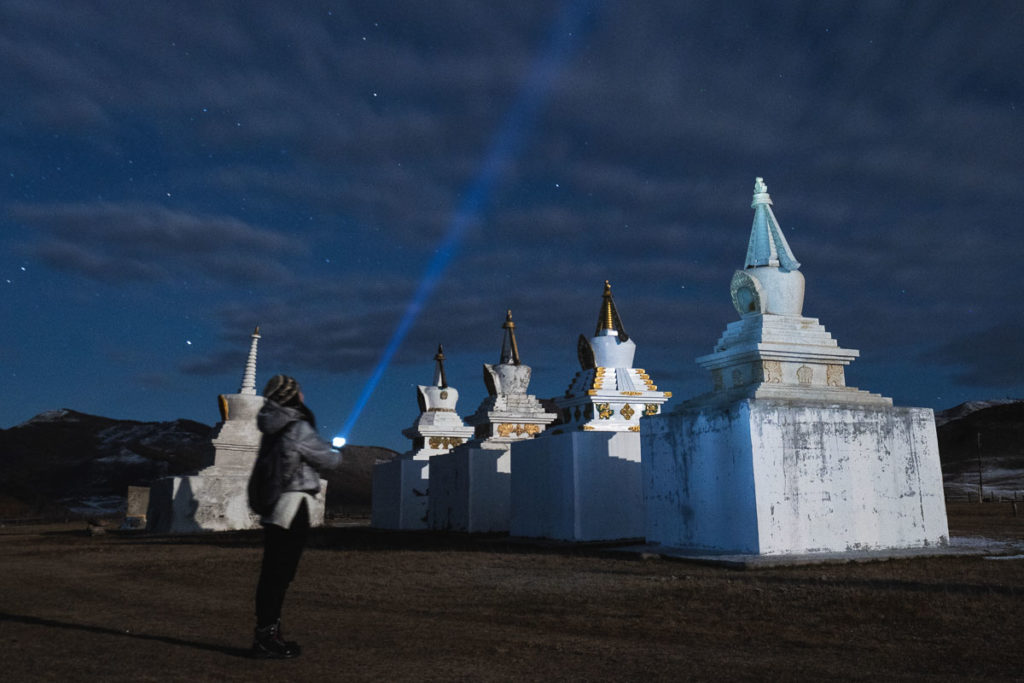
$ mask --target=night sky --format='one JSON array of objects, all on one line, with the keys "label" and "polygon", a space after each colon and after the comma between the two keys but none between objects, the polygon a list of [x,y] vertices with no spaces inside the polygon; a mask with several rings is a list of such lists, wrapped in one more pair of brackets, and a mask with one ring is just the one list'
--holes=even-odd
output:
[{"label": "night sky", "polygon": [[762,175],[808,286],[803,314],[820,320],[843,347],[861,349],[847,375],[848,384],[893,397],[896,403],[943,409],[967,400],[1024,396],[1024,309],[1014,281],[1024,266],[1020,202],[1024,175],[1024,7],[1020,2],[733,2],[506,2],[64,2],[0,1],[0,241],[0,374],[0,427],[61,407],[124,419],[218,421],[216,394],[238,391],[253,327],[262,326],[257,385],[279,371],[298,377],[327,437],[342,428],[404,319],[409,326],[350,435],[350,442],[407,449],[400,432],[418,415],[414,385],[432,380],[435,346],[444,343],[461,415],[471,414],[486,394],[479,366],[498,361],[506,308],[513,310],[521,358],[534,369],[530,392],[545,398],[562,393],[577,369],[576,338],[593,334],[605,279],[610,280],[624,326],[638,346],[636,361],[675,402],[710,390],[710,379],[693,361],[711,349],[734,313],[727,286],[746,253],[754,178]]}]

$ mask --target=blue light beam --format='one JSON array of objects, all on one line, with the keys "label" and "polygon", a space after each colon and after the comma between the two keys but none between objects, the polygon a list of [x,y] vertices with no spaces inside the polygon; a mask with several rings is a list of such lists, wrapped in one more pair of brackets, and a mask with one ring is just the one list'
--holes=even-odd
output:
[{"label": "blue light beam", "polygon": [[467,190],[444,235],[426,269],[421,281],[339,434],[348,436],[394,357],[462,245],[468,229],[482,212],[503,172],[519,155],[553,83],[564,65],[581,41],[578,34],[586,17],[596,3],[592,0],[570,0],[562,6],[544,47],[490,145],[475,179]]}]

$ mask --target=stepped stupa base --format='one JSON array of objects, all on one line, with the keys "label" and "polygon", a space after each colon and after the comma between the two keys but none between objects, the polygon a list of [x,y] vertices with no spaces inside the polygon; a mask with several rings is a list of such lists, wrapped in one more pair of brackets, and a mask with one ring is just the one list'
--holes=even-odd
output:
[{"label": "stepped stupa base", "polygon": [[646,511],[646,541],[691,551],[764,555],[937,547],[948,544],[948,531],[933,412],[929,409],[901,407],[756,399],[746,399],[731,403],[687,409],[641,421]]},{"label": "stepped stupa base", "polygon": [[573,541],[606,541],[644,537],[644,514],[640,438],[637,432],[574,431],[560,434],[551,434],[517,444],[512,453],[511,486],[511,517],[510,534],[514,536]]},{"label": "stepped stupa base", "polygon": [[[147,530],[154,533],[184,534],[212,531],[228,531],[260,528],[259,517],[251,512],[248,506],[247,488],[249,477],[249,471],[235,471],[210,467],[194,475],[163,477],[152,484],[147,515]],[[311,526],[323,526],[326,481],[321,479],[321,487],[310,515]]]},{"label": "stepped stupa base", "polygon": [[372,496],[372,526],[376,528],[396,530],[423,530],[429,528],[427,520],[428,508],[428,495],[430,483],[429,473],[430,463],[426,460],[402,459],[394,459],[386,462],[378,463],[373,467]]},{"label": "stepped stupa base", "polygon": [[432,456],[430,464],[429,526],[435,530],[480,533],[508,532],[510,523],[510,500],[511,484],[509,447],[487,448],[474,443],[459,446],[449,453]]}]

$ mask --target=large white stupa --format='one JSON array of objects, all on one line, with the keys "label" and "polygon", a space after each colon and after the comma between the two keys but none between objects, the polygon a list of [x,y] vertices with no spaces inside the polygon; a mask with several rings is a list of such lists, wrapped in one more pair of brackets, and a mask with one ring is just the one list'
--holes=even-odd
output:
[{"label": "large white stupa", "polygon": [[765,183],[757,178],[753,198],[754,217],[744,269],[734,273],[729,292],[740,319],[728,325],[712,353],[696,359],[712,375],[713,391],[682,404],[675,412],[645,420],[641,426],[646,504],[646,540],[695,552],[790,555],[828,551],[917,548],[947,544],[948,532],[933,412],[925,408],[893,407],[889,398],[846,386],[845,368],[860,354],[854,350],[840,348],[817,319],[803,317],[804,277],[773,212]]},{"label": "large white stupa", "polygon": [[510,531],[511,535],[579,541],[611,540],[643,537],[644,515],[639,427],[641,419],[659,414],[663,403],[671,397],[671,392],[660,391],[643,369],[633,368],[636,344],[625,331],[612,296],[610,283],[606,281],[596,331],[591,339],[580,335],[577,345],[580,367],[563,396],[555,399],[560,412],[560,421],[537,439],[516,445],[512,452],[512,515]]}]

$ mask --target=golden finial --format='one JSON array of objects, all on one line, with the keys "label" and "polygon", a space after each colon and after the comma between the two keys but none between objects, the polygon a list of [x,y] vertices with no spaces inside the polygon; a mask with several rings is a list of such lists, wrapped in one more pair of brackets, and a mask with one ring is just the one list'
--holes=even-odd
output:
[{"label": "golden finial", "polygon": [[503,345],[500,363],[511,363],[515,365],[520,365],[521,363],[515,337],[515,324],[512,319],[511,310],[508,308],[505,321],[502,327],[507,331]]},{"label": "golden finial", "polygon": [[609,281],[605,279],[605,283],[601,312],[599,318],[595,335],[600,335],[603,330],[617,331],[619,338],[623,341],[628,340],[628,336],[625,332],[615,306],[611,291],[611,286]]},{"label": "golden finial", "polygon": [[447,388],[446,375],[444,365],[445,356],[443,350],[443,346],[439,343],[437,352],[434,358],[437,363],[437,372],[439,380],[438,386],[442,388]]},{"label": "golden finial", "polygon": [[612,309],[612,299],[610,282],[606,279],[603,295],[602,317],[603,321],[603,326],[598,329],[615,330]]}]

